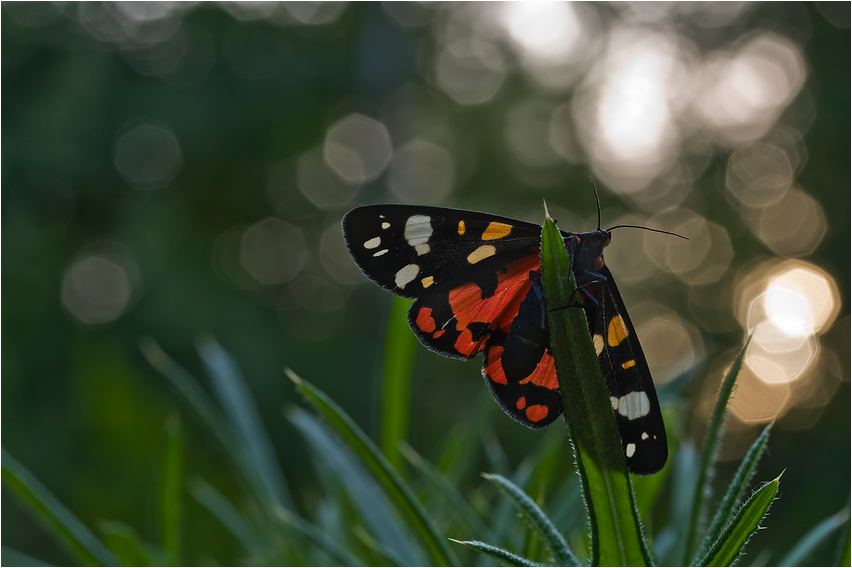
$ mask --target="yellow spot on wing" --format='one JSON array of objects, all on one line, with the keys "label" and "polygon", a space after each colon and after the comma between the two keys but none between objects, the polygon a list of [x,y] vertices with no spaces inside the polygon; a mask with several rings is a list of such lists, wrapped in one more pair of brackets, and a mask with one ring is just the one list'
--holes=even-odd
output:
[{"label": "yellow spot on wing", "polygon": [[423,287],[423,288],[427,288],[433,284],[434,280],[432,276],[428,276],[421,279],[421,283]]},{"label": "yellow spot on wing", "polygon": [[634,366],[635,366],[635,360],[630,360],[622,364],[622,368],[626,370]]},{"label": "yellow spot on wing", "polygon": [[617,315],[611,319],[608,328],[608,332],[607,339],[609,346],[614,347],[620,344],[629,334],[623,319],[620,315]]},{"label": "yellow spot on wing", "polygon": [[460,235],[464,235],[466,229],[465,224],[463,220],[460,220],[458,226],[458,234]]},{"label": "yellow spot on wing", "polygon": [[510,234],[512,226],[504,223],[496,222],[491,222],[486,228],[481,238],[484,240],[494,240],[502,238]]},{"label": "yellow spot on wing", "polygon": [[496,252],[496,247],[489,245],[482,245],[475,250],[467,257],[467,261],[471,264],[477,263],[489,257],[494,255]]}]

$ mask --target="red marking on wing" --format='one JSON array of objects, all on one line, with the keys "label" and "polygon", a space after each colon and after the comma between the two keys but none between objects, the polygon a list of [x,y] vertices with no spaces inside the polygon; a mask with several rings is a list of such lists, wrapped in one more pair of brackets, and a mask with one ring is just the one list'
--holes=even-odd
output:
[{"label": "red marking on wing", "polygon": [[420,330],[426,333],[430,333],[434,331],[436,326],[435,320],[431,317],[432,309],[428,307],[422,307],[419,311],[416,320],[416,324]]},{"label": "red marking on wing", "polygon": [[532,405],[527,407],[525,411],[527,417],[530,421],[535,423],[540,421],[547,417],[549,410],[547,406],[543,405]]},{"label": "red marking on wing", "polygon": [[557,390],[559,387],[553,356],[546,350],[535,370],[530,375],[518,382],[522,384],[532,383],[538,386],[553,390]]},{"label": "red marking on wing", "polygon": [[502,367],[501,358],[504,349],[502,345],[495,345],[488,348],[485,353],[485,364],[484,371],[485,376],[496,383],[506,385],[507,381],[505,374]]},{"label": "red marking on wing", "polygon": [[438,338],[444,334],[446,330],[442,329],[438,330],[433,334],[433,337],[437,339]]},{"label": "red marking on wing", "polygon": [[457,323],[456,328],[460,333],[454,347],[461,354],[471,357],[482,349],[489,333],[480,334],[475,339],[467,327],[471,324],[477,322],[486,324],[489,330],[503,329],[508,331],[531,285],[528,273],[532,270],[539,270],[540,260],[538,255],[532,254],[507,265],[505,273],[498,275],[498,282],[494,295],[482,300],[482,289],[474,283],[468,283],[451,290],[449,294],[449,302]]},{"label": "red marking on wing", "polygon": [[526,406],[526,401],[525,397],[522,396],[517,400],[516,405],[517,409],[520,410],[524,409]]}]

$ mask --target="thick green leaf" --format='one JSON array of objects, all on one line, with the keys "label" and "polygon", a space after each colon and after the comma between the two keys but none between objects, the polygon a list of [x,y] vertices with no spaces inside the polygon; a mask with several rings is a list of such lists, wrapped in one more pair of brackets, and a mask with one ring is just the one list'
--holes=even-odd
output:
[{"label": "thick green leaf", "polygon": [[258,476],[267,496],[283,506],[293,508],[290,492],[277,460],[273,445],[263,425],[262,420],[243,376],[234,360],[215,340],[212,336],[206,336],[197,342],[198,350],[212,380],[215,391],[239,441],[243,456],[250,469]]},{"label": "thick green leaf", "polygon": [[648,565],[651,561],[643,536],[634,503],[624,456],[605,381],[602,375],[583,310],[568,308],[576,287],[564,241],[555,224],[548,216],[543,226],[542,239],[542,277],[550,327],[552,348],[569,431],[574,447],[592,530],[592,564],[605,566]]},{"label": "thick green leaf", "polygon": [[838,529],[846,525],[850,517],[848,507],[844,507],[841,511],[823,520],[806,533],[778,564],[780,566],[798,566],[807,565],[803,562]]},{"label": "thick green leaf", "polygon": [[733,514],[736,506],[747,490],[748,484],[767,445],[771,429],[774,423],[767,425],[755,441],[743,459],[711,523],[695,561],[699,560],[705,556],[710,547],[719,537],[722,530]]},{"label": "thick green leaf", "polygon": [[401,559],[404,565],[423,564],[423,559],[407,532],[405,526],[398,520],[386,495],[346,445],[342,444],[335,434],[325,423],[301,408],[293,407],[287,412],[287,416],[308,441],[312,448],[317,459],[325,463],[325,468],[347,491],[349,497],[358,510],[360,517],[382,544],[390,550],[393,557]]},{"label": "thick green leaf", "polygon": [[158,559],[156,554],[145,544],[133,528],[121,522],[112,521],[104,523],[100,528],[107,545],[119,560],[122,566],[153,566],[162,564],[162,560]]},{"label": "thick green leaf", "polygon": [[501,548],[497,547],[478,541],[463,541],[451,539],[449,540],[466,546],[481,553],[494,558],[510,566],[523,567],[530,567],[539,566],[536,563]]},{"label": "thick green leaf", "polygon": [[519,488],[502,476],[483,474],[485,478],[493,482],[512,499],[536,531],[542,540],[554,554],[558,565],[563,566],[579,566],[579,563],[562,536],[532,499]]},{"label": "thick green leaf", "polygon": [[368,437],[362,432],[348,415],[321,391],[287,369],[286,372],[299,391],[312,406],[323,416],[342,439],[346,442],[383,488],[416,532],[435,563],[439,565],[456,565],[457,563],[445,540],[421,504]]},{"label": "thick green leaf", "polygon": [[25,468],[3,449],[2,451],[2,479],[11,490],[20,497],[45,526],[62,542],[66,548],[82,565],[113,566],[117,565],[118,560],[108,548],[78,519],[63,505]]},{"label": "thick green leaf", "polygon": [[490,530],[465,499],[437,468],[426,460],[407,444],[403,443],[400,448],[401,454],[407,459],[409,463],[422,473],[426,478],[458,513],[461,518],[467,523],[470,528],[482,538],[488,540],[493,540],[493,536]]},{"label": "thick green leaf", "polygon": [[719,444],[721,440],[724,427],[727,406],[743,364],[746,352],[752,337],[751,335],[737,356],[722,382],[705,439],[692,498],[692,507],[686,533],[683,559],[682,564],[686,564],[694,554],[698,546],[698,539],[705,507],[705,501],[709,494]]},{"label": "thick green leaf", "polygon": [[765,484],[756,491],[752,495],[740,509],[733,519],[710,549],[708,553],[701,561],[700,566],[731,566],[741,553],[745,545],[751,537],[760,527],[760,523],[766,515],[769,508],[776,496],[781,475],[774,480]]},{"label": "thick green leaf", "polygon": [[385,457],[400,475],[404,475],[403,457],[398,450],[400,443],[408,439],[411,399],[411,386],[417,340],[409,328],[407,321],[407,312],[411,304],[410,300],[394,296],[392,302],[386,330],[384,361],[384,372],[382,388],[380,446]]},{"label": "thick green leaf", "polygon": [[167,422],[165,428],[165,449],[161,477],[160,497],[159,501],[162,537],[162,546],[165,553],[166,565],[173,566],[181,565],[181,527],[182,505],[183,469],[183,435],[179,418],[173,415]]}]

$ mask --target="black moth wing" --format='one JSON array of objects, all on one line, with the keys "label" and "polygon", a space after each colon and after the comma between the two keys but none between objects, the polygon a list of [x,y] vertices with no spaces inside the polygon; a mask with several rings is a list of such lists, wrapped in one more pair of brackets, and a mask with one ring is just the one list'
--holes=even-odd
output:
[{"label": "black moth wing", "polygon": [[508,251],[519,249],[539,251],[541,226],[505,217],[457,209],[389,204],[357,207],[346,214],[342,221],[343,234],[351,255],[363,273],[377,285],[397,295],[408,298],[418,298],[428,288],[450,277],[460,280],[459,272],[478,263],[478,258],[484,259]]},{"label": "black moth wing", "polygon": [[600,273],[608,280],[596,286],[599,303],[590,326],[601,369],[606,379],[627,465],[632,474],[649,475],[657,472],[664,466],[667,459],[667,440],[660,407],[649,368],[634,328],[608,267],[603,266]]}]

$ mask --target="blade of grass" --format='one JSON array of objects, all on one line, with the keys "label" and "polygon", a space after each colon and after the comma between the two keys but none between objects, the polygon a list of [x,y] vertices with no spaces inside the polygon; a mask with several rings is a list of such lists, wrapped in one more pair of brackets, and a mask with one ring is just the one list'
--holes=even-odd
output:
[{"label": "blade of grass", "polygon": [[534,567],[539,565],[504,549],[497,547],[478,541],[463,541],[452,539],[448,539],[454,542],[466,546],[481,553],[496,559],[510,566],[523,567]]},{"label": "blade of grass", "polygon": [[226,421],[207,394],[187,371],[165,353],[153,339],[146,337],[140,341],[140,348],[150,365],[164,375],[181,394],[204,425],[212,432],[236,467],[238,480],[246,486],[261,506],[265,506],[265,487],[254,470],[249,466],[233,432],[227,425]]},{"label": "blade of grass", "polygon": [[802,566],[805,559],[827,540],[837,529],[844,526],[850,518],[848,507],[844,507],[841,511],[825,519],[810,529],[785,556],[779,563],[778,566]]},{"label": "blade of grass", "polygon": [[760,528],[759,524],[765,517],[771,504],[776,497],[781,475],[776,479],[765,484],[753,493],[743,506],[739,510],[731,522],[701,562],[699,566],[731,566],[740,555],[745,545],[754,533]]},{"label": "blade of grass", "polygon": [[513,500],[543,541],[550,549],[556,557],[557,565],[564,566],[576,566],[580,565],[567,543],[551,522],[531,498],[519,488],[502,476],[496,475],[482,474],[485,478],[493,482],[507,495]]},{"label": "blade of grass", "polygon": [[24,566],[33,567],[52,566],[47,563],[26,554],[3,545],[0,549],[0,565],[5,566]]},{"label": "blade of grass", "polygon": [[303,409],[293,406],[287,413],[287,417],[302,434],[314,450],[314,456],[326,463],[326,470],[336,477],[338,482],[344,486],[362,518],[382,544],[393,550],[395,557],[403,558],[405,565],[422,564],[422,559],[402,524],[397,519],[385,494],[349,449],[341,442],[327,425]]},{"label": "blade of grass", "polygon": [[118,561],[111,551],[75,516],[63,505],[25,468],[3,449],[2,453],[2,479],[13,492],[17,494],[53,535],[57,537],[75,559],[83,565],[116,566]]},{"label": "blade of grass", "polygon": [[174,415],[167,420],[164,431],[166,439],[164,456],[161,475],[161,487],[159,500],[162,537],[162,545],[165,555],[165,561],[168,566],[176,566],[181,565],[181,525],[182,509],[181,502],[183,482],[183,436],[179,416]]},{"label": "blade of grass", "polygon": [[712,521],[694,562],[704,557],[712,544],[718,539],[722,530],[733,514],[736,506],[746,491],[748,484],[767,445],[773,423],[767,425],[752,445],[741,463]]},{"label": "blade of grass", "polygon": [[260,547],[262,540],[257,531],[221,493],[201,478],[196,478],[189,486],[189,493],[214,516],[245,548],[249,550]]},{"label": "blade of grass", "polygon": [[144,544],[138,534],[129,526],[120,522],[112,521],[104,523],[101,527],[101,531],[107,544],[119,560],[122,566],[153,566],[162,564],[162,560],[156,558],[155,554]]},{"label": "blade of grass", "polygon": [[[645,520],[645,535],[651,534],[649,528],[652,510],[658,501],[659,494],[674,468],[673,463],[675,459],[669,459],[661,471],[654,475],[646,476],[632,476],[631,479],[639,518]],[[661,405],[667,436],[667,449],[669,457],[678,453],[679,437],[673,429],[681,422],[679,409],[673,408],[671,403]],[[667,397],[670,401],[675,397]]]},{"label": "blade of grass", "polygon": [[325,418],[331,426],[351,448],[384,489],[414,529],[435,563],[441,565],[456,565],[457,563],[452,552],[421,504],[379,451],[375,445],[339,407],[321,391],[288,369],[285,371],[299,391],[317,412]]},{"label": "blade of grass", "polygon": [[[605,380],[602,376],[583,309],[548,309],[552,349],[569,432],[574,448],[592,529],[592,565],[649,565],[651,561],[636,511],[627,470]],[[563,238],[552,219],[547,214],[542,233],[542,279],[546,304],[551,308],[562,308],[569,305],[577,288]]]},{"label": "blade of grass", "polygon": [[233,358],[217,343],[213,337],[209,335],[197,340],[197,348],[212,380],[215,391],[236,434],[246,460],[259,477],[267,495],[283,506],[292,508],[292,501],[286,481],[278,463],[273,446],[263,425],[262,420],[243,376]]},{"label": "blade of grass", "polygon": [[276,517],[280,522],[297,531],[306,537],[317,546],[323,550],[336,560],[343,566],[363,566],[363,564],[358,558],[351,554],[340,544],[314,525],[295,514],[278,506],[275,511]]},{"label": "blade of grass", "polygon": [[458,484],[465,475],[472,474],[478,474],[478,470],[474,469],[474,465],[482,449],[481,439],[486,426],[490,423],[490,419],[497,406],[488,392],[480,392],[477,396],[476,402],[472,406],[472,410],[463,420],[457,421],[447,435],[445,443],[439,457],[436,461],[436,466],[453,484]]},{"label": "blade of grass", "polygon": [[437,468],[426,460],[407,444],[403,442],[400,449],[401,454],[407,459],[410,464],[420,471],[423,475],[458,513],[471,529],[482,538],[488,540],[494,540],[491,531],[464,498]]},{"label": "blade of grass", "polygon": [[850,506],[850,501],[848,498],[846,507],[847,513],[847,519],[843,528],[841,531],[841,536],[838,544],[833,566],[841,566],[845,567],[850,566],[850,562],[852,562],[852,550],[850,547],[850,542],[852,539],[850,533],[850,520],[848,513]]},{"label": "blade of grass", "polygon": [[695,480],[698,476],[699,458],[697,450],[692,443],[685,442],[680,445],[679,453],[673,455],[674,461],[674,470],[672,476],[672,493],[670,501],[670,521],[665,530],[660,532],[654,542],[657,557],[662,559],[662,565],[678,566],[686,548],[685,540],[688,529],[688,523],[691,516],[691,508]]},{"label": "blade of grass", "polygon": [[684,554],[681,564],[686,565],[694,555],[697,548],[701,522],[704,511],[706,499],[709,495],[711,481],[719,446],[724,428],[727,405],[733,392],[735,384],[742,367],[747,349],[753,336],[751,335],[736,357],[731,367],[728,371],[721,385],[718,397],[714,408],[702,451],[701,460],[694,488],[690,518],[687,527]]},{"label": "blade of grass", "polygon": [[417,340],[408,327],[406,314],[411,304],[410,300],[394,296],[392,302],[386,330],[384,361],[384,372],[382,388],[380,446],[384,455],[397,472],[404,477],[403,457],[398,451],[399,443],[408,439],[411,399],[411,386]]}]

